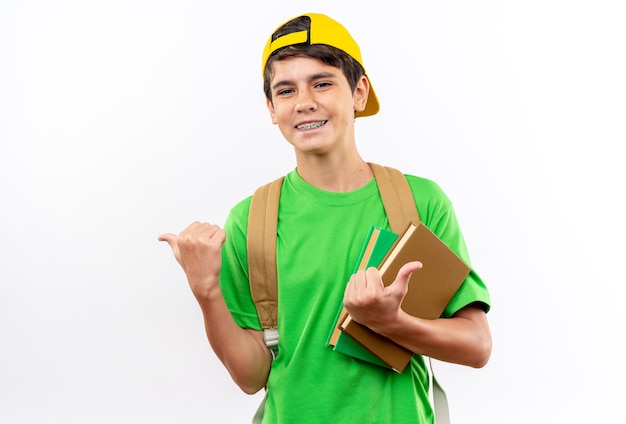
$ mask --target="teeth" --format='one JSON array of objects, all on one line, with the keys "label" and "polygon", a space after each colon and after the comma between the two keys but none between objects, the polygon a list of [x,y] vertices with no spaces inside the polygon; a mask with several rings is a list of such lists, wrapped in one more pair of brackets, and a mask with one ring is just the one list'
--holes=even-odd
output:
[{"label": "teeth", "polygon": [[300,125],[296,127],[300,130],[308,130],[317,128],[325,124],[328,121],[317,121],[319,122],[314,122],[301,125]]}]

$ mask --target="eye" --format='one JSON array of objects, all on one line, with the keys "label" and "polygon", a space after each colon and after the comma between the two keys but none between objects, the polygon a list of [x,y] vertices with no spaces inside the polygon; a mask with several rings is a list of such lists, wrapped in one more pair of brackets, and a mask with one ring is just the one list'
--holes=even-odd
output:
[{"label": "eye", "polygon": [[327,81],[322,81],[315,84],[316,89],[317,88],[324,88],[328,87],[332,85],[332,83]]},{"label": "eye", "polygon": [[295,91],[292,89],[281,89],[276,92],[276,96],[283,96],[288,95],[293,93]]}]

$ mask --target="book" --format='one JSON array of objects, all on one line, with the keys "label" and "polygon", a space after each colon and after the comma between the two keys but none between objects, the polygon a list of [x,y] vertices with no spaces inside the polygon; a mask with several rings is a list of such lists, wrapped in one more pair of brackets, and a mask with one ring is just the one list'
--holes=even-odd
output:
[{"label": "book", "polygon": [[[354,272],[371,267],[378,267],[398,237],[398,234],[376,226],[371,226],[357,261],[354,268]],[[387,366],[384,362],[349,336],[343,334],[338,324],[344,321],[348,314],[342,302],[338,311],[332,328],[328,338],[327,345],[331,347],[336,351],[353,357],[385,367]]]},{"label": "book", "polygon": [[[462,260],[424,224],[412,222],[396,240],[378,268],[384,285],[389,285],[394,281],[400,268],[406,263],[417,260],[423,263],[423,267],[412,274],[409,281],[408,291],[401,306],[404,311],[414,316],[426,319],[435,319],[440,317],[447,305],[469,273],[471,268]],[[347,335],[396,372],[402,372],[413,355],[411,351],[351,319],[349,313],[340,316],[337,324],[342,333]]]}]

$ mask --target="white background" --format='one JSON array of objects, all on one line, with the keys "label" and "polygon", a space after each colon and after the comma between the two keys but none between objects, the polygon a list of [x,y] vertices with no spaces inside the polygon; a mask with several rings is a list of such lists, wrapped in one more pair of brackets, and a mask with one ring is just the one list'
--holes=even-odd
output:
[{"label": "white background", "polygon": [[498,0],[417,2],[409,8],[382,1],[288,1],[238,2],[117,0],[87,1],[4,0],[0,5],[0,423],[247,423],[262,395],[248,396],[238,391],[206,343],[200,312],[168,245],[156,241],[160,232],[178,232],[195,219],[223,224],[229,208],[259,185],[294,168],[293,153],[267,115],[261,85],[260,54],[267,37],[278,24],[302,12],[323,12],[346,24],[361,45],[364,61],[383,108],[377,116],[357,120],[357,141],[364,158],[436,180],[453,200],[476,268],[491,289],[493,307],[489,315],[495,345],[490,363],[480,370],[438,363],[435,368],[449,396],[454,423],[615,423],[622,414],[624,367],[623,265],[625,231],[624,156],[626,102],[625,17],[618,1]]}]

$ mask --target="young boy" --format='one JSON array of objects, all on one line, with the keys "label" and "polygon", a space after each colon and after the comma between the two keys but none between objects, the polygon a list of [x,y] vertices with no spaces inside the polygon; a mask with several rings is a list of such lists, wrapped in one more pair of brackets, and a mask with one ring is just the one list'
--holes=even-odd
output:
[{"label": "young boy", "polygon": [[[223,230],[214,224],[195,222],[178,235],[164,234],[158,238],[169,243],[202,310],[208,341],[238,386],[247,394],[268,388],[263,423],[432,423],[434,419],[428,396],[428,374],[422,355],[478,368],[485,365],[491,353],[491,339],[486,313],[489,308],[489,293],[480,278],[472,271],[438,320],[426,320],[406,315],[400,307],[411,272],[420,272],[420,262],[406,263],[392,284],[384,288],[376,268],[351,275],[363,240],[371,225],[389,227],[372,170],[356,149],[354,118],[376,114],[380,106],[363,67],[359,47],[342,25],[323,15],[308,14],[292,19],[274,31],[263,53],[262,65],[267,106],[271,118],[295,152],[296,168],[286,176],[281,192],[278,221],[277,262],[279,281],[279,352],[275,360],[265,345],[255,307],[250,295],[246,238],[250,197],[233,207]],[[417,353],[403,373],[397,373],[333,351],[325,345],[341,301],[355,320]],[[426,179],[407,175],[422,221],[452,249],[469,264],[468,254],[451,203],[436,183]]]}]

